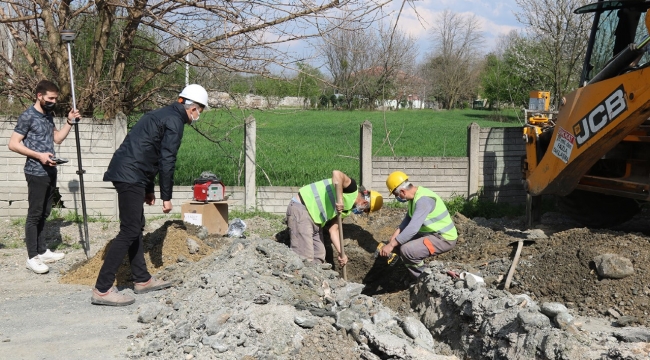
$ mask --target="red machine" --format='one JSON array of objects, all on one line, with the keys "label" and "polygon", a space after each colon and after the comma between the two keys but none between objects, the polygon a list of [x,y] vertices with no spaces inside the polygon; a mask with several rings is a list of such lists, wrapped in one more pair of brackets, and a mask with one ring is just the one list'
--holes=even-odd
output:
[{"label": "red machine", "polygon": [[193,187],[193,200],[202,202],[221,201],[225,199],[225,186],[217,176],[208,172],[202,173],[200,178],[195,179]]}]

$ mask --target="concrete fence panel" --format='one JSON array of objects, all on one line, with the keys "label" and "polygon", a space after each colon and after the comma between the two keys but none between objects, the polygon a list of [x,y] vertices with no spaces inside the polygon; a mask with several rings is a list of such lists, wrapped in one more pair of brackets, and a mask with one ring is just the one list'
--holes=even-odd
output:
[{"label": "concrete fence panel", "polygon": [[[524,145],[521,139],[521,128],[481,128],[475,124],[469,125],[467,132],[468,144],[467,157],[372,157],[372,124],[366,120],[360,127],[360,183],[388,197],[385,181],[390,173],[397,170],[404,171],[413,183],[430,188],[446,199],[456,196],[470,197],[478,194],[499,202],[521,203],[525,201],[520,168],[521,158],[525,153]],[[111,183],[102,181],[103,175],[115,150],[119,147],[127,132],[127,119],[122,115],[111,121],[101,122],[84,118],[79,125],[79,131],[82,159],[85,172],[84,181],[88,215],[107,217],[117,219],[117,195]],[[256,187],[254,183],[255,143],[256,139],[254,121],[247,125],[247,165],[246,187],[226,187],[230,208],[244,211],[256,210],[284,215],[288,201],[298,192],[299,187],[265,186]],[[27,212],[27,189],[23,171],[25,160],[24,156],[9,151],[6,146],[16,124],[16,117],[0,118],[0,193],[0,218],[24,218]],[[69,163],[59,166],[57,184],[65,210],[81,212],[81,202],[74,129],[63,143],[55,147],[58,156],[69,159]],[[192,199],[192,186],[174,186],[173,205],[172,213],[180,213],[181,204]],[[160,201],[154,206],[145,206],[145,214],[149,216],[162,215]],[[65,118],[57,118],[54,123],[60,128]]]}]

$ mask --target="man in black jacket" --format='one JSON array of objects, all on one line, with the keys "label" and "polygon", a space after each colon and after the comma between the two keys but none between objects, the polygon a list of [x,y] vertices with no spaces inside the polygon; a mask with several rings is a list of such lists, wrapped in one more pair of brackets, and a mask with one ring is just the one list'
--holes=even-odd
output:
[{"label": "man in black jacket", "polygon": [[208,95],[204,88],[196,84],[190,84],[179,95],[177,103],[145,114],[133,127],[113,156],[103,180],[112,181],[118,194],[120,231],[108,248],[91,297],[91,304],[118,306],[130,305],[136,301],[132,296],[118,292],[114,284],[117,271],[124,257],[128,252],[134,284],[134,293],[139,294],[170,287],[172,283],[155,278],[149,274],[144,257],[142,234],[145,223],[143,204],[155,205],[154,178],[159,174],[160,195],[162,202],[162,211],[167,214],[173,209],[171,204],[176,157],[181,141],[185,124],[190,124],[198,120],[200,114],[208,105]]}]

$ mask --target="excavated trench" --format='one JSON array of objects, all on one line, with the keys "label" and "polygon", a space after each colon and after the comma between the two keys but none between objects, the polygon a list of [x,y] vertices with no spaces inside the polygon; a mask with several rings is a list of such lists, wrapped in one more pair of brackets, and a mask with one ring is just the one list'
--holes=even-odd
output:
[{"label": "excavated trench", "polygon": [[[495,219],[468,219],[458,213],[454,218],[461,237],[453,250],[430,261],[427,273],[415,286],[409,287],[403,281],[407,274],[404,265],[387,266],[383,258],[376,259],[373,255],[378,241],[387,241],[403,217],[403,210],[385,209],[377,215],[347,219],[344,224],[346,253],[350,259],[347,272],[349,280],[366,284],[363,293],[379,299],[387,306],[403,315],[416,313],[438,341],[449,346],[441,352],[471,359],[493,358],[642,359],[650,357],[650,317],[650,236],[650,218],[645,212],[614,229],[592,229],[584,227],[559,213],[544,213],[541,224],[531,230],[526,230],[523,217]],[[602,278],[596,269],[594,258],[604,254],[614,254],[630,260],[634,268],[633,275],[618,279]],[[525,239],[525,244],[509,290],[503,290],[505,279],[512,263],[517,241]],[[471,279],[464,280],[447,275],[450,271],[454,274],[472,273],[485,282],[477,284]],[[563,308],[562,314],[549,310],[555,306]]]}]

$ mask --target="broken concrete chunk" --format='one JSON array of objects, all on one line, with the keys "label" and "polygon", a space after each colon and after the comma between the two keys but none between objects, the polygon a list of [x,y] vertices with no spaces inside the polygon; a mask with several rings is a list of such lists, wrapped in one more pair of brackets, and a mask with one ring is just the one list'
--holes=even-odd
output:
[{"label": "broken concrete chunk", "polygon": [[413,339],[420,339],[426,344],[428,348],[434,348],[434,341],[433,337],[430,332],[422,322],[410,316],[405,318],[401,325],[402,328],[407,335]]},{"label": "broken concrete chunk", "polygon": [[626,258],[616,254],[605,254],[595,257],[594,260],[599,276],[606,278],[619,279],[632,275],[634,272],[634,268],[632,262]]},{"label": "broken concrete chunk", "polygon": [[457,360],[456,356],[448,356],[438,355],[424,348],[415,346],[406,340],[399,337],[394,334],[382,331],[376,326],[372,324],[366,324],[359,332],[367,338],[371,348],[375,349],[375,353],[380,353],[382,358],[406,359],[419,360],[449,360],[453,359]]},{"label": "broken concrete chunk", "polygon": [[632,316],[619,316],[616,321],[616,325],[620,327],[625,327],[638,322],[637,318],[636,318]]},{"label": "broken concrete chunk", "polygon": [[523,310],[518,313],[517,318],[522,326],[528,331],[532,328],[543,328],[550,327],[551,323],[549,318],[540,312],[528,310]]},{"label": "broken concrete chunk", "polygon": [[555,323],[557,324],[559,328],[564,330],[566,329],[574,323],[574,317],[567,312],[565,311],[566,312],[561,312],[556,315],[554,319]]},{"label": "broken concrete chunk", "polygon": [[521,308],[527,308],[533,310],[539,310],[539,308],[536,302],[529,296],[525,294],[516,294],[518,295],[514,295],[514,298],[506,303],[507,307],[512,307],[517,306]]},{"label": "broken concrete chunk", "polygon": [[186,242],[188,248],[188,252],[191,254],[195,254],[199,252],[200,248],[199,244],[193,239],[192,238],[188,238],[187,237]]},{"label": "broken concrete chunk", "polygon": [[643,327],[633,327],[631,328],[627,328],[616,331],[613,335],[619,340],[625,342],[640,342],[645,343],[650,342],[650,329]]},{"label": "broken concrete chunk", "polygon": [[316,318],[297,315],[294,318],[294,323],[301,327],[310,329],[316,326],[318,322]]},{"label": "broken concrete chunk", "polygon": [[218,313],[209,315],[206,319],[204,324],[206,329],[206,335],[216,335],[219,331],[232,315],[228,312],[220,312]]},{"label": "broken concrete chunk", "polygon": [[385,321],[389,320],[392,318],[392,314],[386,309],[380,309],[376,314],[372,315],[372,321],[374,324],[378,324]]},{"label": "broken concrete chunk", "polygon": [[541,305],[541,312],[546,315],[552,318],[559,314],[559,313],[566,312],[569,310],[563,304],[556,302],[546,302]]},{"label": "broken concrete chunk", "polygon": [[467,287],[471,290],[475,290],[480,287],[485,285],[485,283],[483,278],[470,272],[463,272],[460,274],[460,278],[464,280]]},{"label": "broken concrete chunk", "polygon": [[153,322],[160,313],[164,310],[164,306],[160,304],[154,303],[148,303],[141,306],[140,305],[138,317],[138,322],[146,324]]},{"label": "broken concrete chunk", "polygon": [[205,240],[208,236],[208,229],[204,226],[202,226],[198,232],[198,234],[197,235],[200,240]]},{"label": "broken concrete chunk", "polygon": [[336,324],[335,324],[338,329],[342,328],[346,330],[350,330],[354,322],[359,321],[358,314],[352,310],[346,309],[336,314]]},{"label": "broken concrete chunk", "polygon": [[355,341],[360,344],[367,344],[368,341],[366,337],[360,334],[361,329],[363,328],[363,324],[358,323],[354,322],[351,327],[350,333]]},{"label": "broken concrete chunk", "polygon": [[171,338],[175,340],[177,342],[187,339],[190,337],[191,326],[190,326],[189,322],[185,321],[184,321],[180,323],[179,323],[173,331],[171,335]]}]

